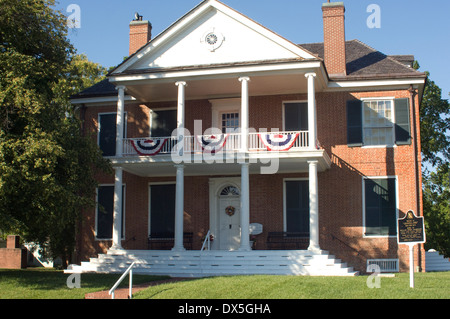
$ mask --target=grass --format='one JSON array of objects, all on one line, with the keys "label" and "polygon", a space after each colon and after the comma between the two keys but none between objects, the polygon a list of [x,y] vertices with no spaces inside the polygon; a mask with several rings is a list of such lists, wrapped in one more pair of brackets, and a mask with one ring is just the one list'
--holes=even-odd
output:
[{"label": "grass", "polygon": [[[80,281],[81,289],[71,289],[67,287],[67,280],[70,275],[58,270],[38,268],[30,268],[22,270],[10,270],[0,269],[0,299],[84,299],[85,294],[98,291],[109,290],[121,276],[117,274],[82,274]],[[133,275],[133,284],[145,283],[155,280],[159,280],[167,278],[162,276],[155,276]],[[128,277],[123,280],[121,287],[128,287]]]},{"label": "grass", "polygon": [[439,273],[421,273],[415,274],[415,289],[409,288],[409,273],[396,274],[393,278],[381,277],[380,288],[369,289],[367,285],[368,276],[346,277],[308,277],[286,276],[241,276],[208,278],[198,279],[176,283],[165,284],[152,287],[137,293],[133,298],[142,299],[407,299],[450,299],[450,272],[443,272]]},{"label": "grass", "polygon": [[[415,273],[415,289],[409,288],[409,274],[405,273],[397,274],[392,278],[381,278],[381,288],[368,289],[367,284],[368,276],[346,277],[308,277],[286,276],[247,276],[215,277],[189,280],[150,287],[135,294],[133,298],[138,299],[195,299],[199,300],[210,299],[406,299],[450,299],[450,272],[438,273]],[[69,289],[66,284],[69,275],[57,270],[34,269],[24,270],[0,270],[0,299],[83,299],[86,293],[110,289],[121,275],[91,274],[81,274],[81,289]],[[136,284],[164,279],[168,277],[155,276],[133,275],[133,283]],[[127,287],[129,279],[125,279],[122,285]]]}]

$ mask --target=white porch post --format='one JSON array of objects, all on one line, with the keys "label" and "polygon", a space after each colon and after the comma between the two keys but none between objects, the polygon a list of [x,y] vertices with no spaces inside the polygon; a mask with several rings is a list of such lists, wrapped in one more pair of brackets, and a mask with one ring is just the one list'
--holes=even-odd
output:
[{"label": "white porch post", "polygon": [[123,153],[124,126],[125,125],[124,120],[125,122],[124,111],[125,104],[124,100],[125,90],[125,86],[119,86],[117,87],[118,93],[117,113],[116,116],[116,155],[117,157],[121,157]]},{"label": "white porch post", "polygon": [[317,169],[318,161],[308,161],[309,167],[309,190],[310,212],[310,243],[308,249],[314,251],[320,250],[319,241],[319,216],[318,193],[318,173]]},{"label": "white porch post", "polygon": [[177,128],[180,129],[184,129],[185,127],[185,88],[187,84],[187,83],[183,81],[179,81],[174,84],[178,87],[178,94],[177,115]]},{"label": "white porch post", "polygon": [[[120,166],[115,169],[114,199],[113,216],[112,246],[111,249],[115,250],[122,249],[121,242],[122,216],[123,190],[123,170]],[[124,111],[125,103],[124,99],[125,93],[125,86],[117,86],[118,93],[118,97],[116,119],[116,157],[122,157],[123,151],[124,125]]]},{"label": "white porch post", "polygon": [[315,82],[316,73],[308,73],[304,75],[306,76],[308,83],[308,120],[309,142],[309,149],[316,149],[317,133],[316,107],[315,102]]},{"label": "white porch post", "polygon": [[249,121],[249,94],[248,83],[251,79],[248,77],[240,77],[239,80],[241,83],[241,117],[240,121],[241,137],[241,151],[244,153],[248,151],[248,143]]},{"label": "white porch post", "polygon": [[240,246],[239,250],[243,251],[247,251],[251,250],[249,236],[249,217],[250,219],[249,204],[250,198],[249,191],[249,163],[242,163],[241,166],[241,209],[240,213],[241,235],[241,239]]},{"label": "white porch post", "polygon": [[175,165],[176,171],[176,189],[175,212],[175,225],[174,244],[173,251],[184,251],[185,249],[183,244],[184,224],[184,165]]},{"label": "white porch post", "polygon": [[115,169],[115,175],[114,196],[114,200],[113,223],[113,230],[112,234],[113,240],[111,250],[117,250],[122,249],[121,242],[122,217],[123,189],[123,183],[122,179],[123,173],[123,169],[119,167]]},{"label": "white porch post", "polygon": [[[175,225],[174,244],[173,251],[181,251],[185,250],[183,245],[184,225],[184,165],[175,165],[176,171],[176,189],[175,212]],[[186,82],[180,81],[175,83],[178,88],[177,120],[177,136],[180,140],[178,144],[184,145],[185,112],[185,90]],[[179,153],[178,155],[183,155]]]}]

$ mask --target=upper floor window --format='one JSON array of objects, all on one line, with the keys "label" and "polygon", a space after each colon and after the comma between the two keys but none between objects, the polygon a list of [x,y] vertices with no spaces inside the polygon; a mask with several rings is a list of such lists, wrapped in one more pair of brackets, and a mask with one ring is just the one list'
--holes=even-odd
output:
[{"label": "upper floor window", "polygon": [[154,108],[151,112],[151,129],[150,129],[152,137],[168,137],[172,136],[173,131],[177,128],[177,109],[163,109],[159,110]]},{"label": "upper floor window", "polygon": [[284,102],[284,131],[308,131],[308,107],[307,102]]},{"label": "upper floor window", "polygon": [[[116,113],[100,113],[98,116],[98,144],[103,153],[103,156],[116,156],[116,126],[117,128],[116,117],[117,119]],[[124,129],[124,133],[123,135],[126,139],[126,133],[127,113],[125,113],[124,122],[125,122]]]},{"label": "upper floor window", "polygon": [[239,113],[237,112],[232,112],[230,113],[222,113],[221,116],[221,124],[222,132],[225,133],[233,132],[237,129],[239,128]]},{"label": "upper floor window", "polygon": [[386,146],[411,144],[410,116],[409,99],[381,99],[351,100],[347,101],[347,140],[349,146],[375,146],[384,145]]},{"label": "upper floor window", "polygon": [[364,129],[363,134],[363,139],[364,145],[394,145],[394,123],[392,108],[393,110],[393,104],[392,100],[369,100],[363,102],[364,111],[363,114],[363,125]]}]

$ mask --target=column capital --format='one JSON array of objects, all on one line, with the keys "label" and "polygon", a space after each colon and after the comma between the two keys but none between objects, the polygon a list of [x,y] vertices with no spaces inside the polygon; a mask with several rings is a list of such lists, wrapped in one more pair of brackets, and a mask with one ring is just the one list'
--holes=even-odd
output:
[{"label": "column capital", "polygon": [[177,169],[182,169],[186,166],[183,164],[178,164],[173,166]]},{"label": "column capital", "polygon": [[246,76],[242,76],[244,77],[239,77],[239,81],[244,82],[242,81],[246,81],[246,82],[250,81],[250,77]]},{"label": "column capital", "polygon": [[124,85],[118,85],[117,87],[116,85],[116,90],[119,90],[117,91],[121,90],[125,90],[126,88],[126,86]]},{"label": "column capital", "polygon": [[308,72],[310,73],[306,73],[305,76],[307,78],[314,77],[315,78],[316,77],[316,73],[312,72]]},{"label": "column capital", "polygon": [[318,160],[311,160],[306,162],[309,164],[317,165],[318,164]]},{"label": "column capital", "polygon": [[188,84],[184,81],[178,81],[174,84],[177,86],[181,86],[179,85],[184,86],[185,86]]}]

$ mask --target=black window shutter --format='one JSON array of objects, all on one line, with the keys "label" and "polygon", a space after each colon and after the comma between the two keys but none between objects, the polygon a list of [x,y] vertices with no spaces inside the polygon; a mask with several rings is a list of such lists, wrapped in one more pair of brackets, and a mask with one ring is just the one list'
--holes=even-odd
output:
[{"label": "black window shutter", "polygon": [[396,99],[394,109],[395,107],[395,137],[397,145],[407,145],[411,144],[410,116],[409,115],[410,111],[409,104],[409,99],[405,98],[403,99]]},{"label": "black window shutter", "polygon": [[349,146],[362,146],[363,142],[362,119],[362,101],[358,100],[348,100],[347,103],[347,142]]}]

